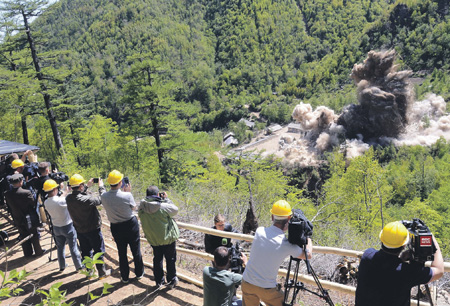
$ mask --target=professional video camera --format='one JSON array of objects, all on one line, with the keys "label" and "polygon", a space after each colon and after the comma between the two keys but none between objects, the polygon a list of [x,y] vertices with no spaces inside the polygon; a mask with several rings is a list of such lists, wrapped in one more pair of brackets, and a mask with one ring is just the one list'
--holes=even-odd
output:
[{"label": "professional video camera", "polygon": [[24,177],[30,177],[28,178],[36,177],[38,172],[38,163],[33,162],[26,165],[25,166],[22,173]]},{"label": "professional video camera", "polygon": [[63,172],[58,172],[54,173],[50,173],[49,176],[52,179],[57,183],[59,184],[61,183],[69,180],[69,177]]},{"label": "professional video camera", "polygon": [[288,227],[288,240],[291,244],[295,244],[301,247],[307,245],[307,238],[312,236],[313,232],[313,226],[311,222],[307,219],[302,210],[298,209],[292,209],[292,216],[289,222]]},{"label": "professional video camera", "polygon": [[[320,293],[318,293],[308,289],[302,282],[298,280],[299,268],[301,259],[292,257],[291,255],[284,285],[285,291],[283,306],[294,306],[299,290],[303,290],[313,294],[325,300],[330,306],[334,306],[334,305],[329,295],[327,290],[324,289],[309,262],[307,253],[305,259],[307,272],[312,275],[319,289]],[[288,239],[289,243],[297,245],[306,253],[307,251],[308,238],[312,237],[313,231],[313,226],[300,209],[293,209],[291,218],[288,225]],[[293,271],[293,275],[291,275],[291,271]]]},{"label": "professional video camera", "polygon": [[242,247],[241,249],[238,242],[236,242],[235,245],[231,245],[229,249],[230,259],[230,269],[232,272],[241,274],[244,272],[243,261],[241,258]]},{"label": "professional video camera", "polygon": [[434,261],[434,255],[436,251],[436,247],[433,240],[432,233],[422,220],[415,218],[411,221],[403,220],[402,223],[408,230],[410,239],[408,244],[409,256],[407,259],[419,262]]}]

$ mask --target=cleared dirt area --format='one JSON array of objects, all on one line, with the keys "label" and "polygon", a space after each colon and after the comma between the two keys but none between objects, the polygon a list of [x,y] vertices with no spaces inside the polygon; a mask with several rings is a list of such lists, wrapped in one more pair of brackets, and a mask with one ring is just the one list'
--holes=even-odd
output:
[{"label": "cleared dirt area", "polygon": [[[140,280],[134,279],[134,264],[130,263],[131,271],[129,284],[121,284],[117,251],[107,248],[105,258],[106,265],[112,269],[112,275],[104,280],[89,280],[83,275],[76,272],[67,247],[66,248],[66,262],[69,266],[63,272],[59,272],[55,246],[53,242],[53,251],[38,257],[24,258],[21,247],[15,249],[8,257],[1,260],[0,267],[2,271],[20,270],[24,269],[32,274],[20,286],[24,291],[19,296],[13,297],[0,301],[2,305],[35,305],[41,302],[42,296],[35,293],[36,288],[48,290],[52,284],[62,282],[60,289],[66,291],[66,302],[73,302],[73,305],[87,304],[92,305],[203,305],[203,293],[202,288],[180,280],[179,286],[171,290],[165,288],[157,291],[153,277],[153,270],[147,266],[145,271],[146,275]],[[18,233],[3,217],[0,229],[8,231],[10,238],[5,247],[12,247],[17,241]],[[41,244],[44,249],[50,250],[51,244],[50,234],[45,230],[41,236]],[[116,246],[111,238],[109,228],[104,227],[105,243],[109,245]],[[152,257],[148,255],[149,246],[142,244],[144,262],[152,262]],[[108,294],[101,296],[104,282],[113,285]],[[89,292],[101,297],[93,301],[88,301]],[[190,274],[178,268],[179,273]],[[51,261],[48,259],[51,253]],[[4,247],[0,252],[4,252]]]}]

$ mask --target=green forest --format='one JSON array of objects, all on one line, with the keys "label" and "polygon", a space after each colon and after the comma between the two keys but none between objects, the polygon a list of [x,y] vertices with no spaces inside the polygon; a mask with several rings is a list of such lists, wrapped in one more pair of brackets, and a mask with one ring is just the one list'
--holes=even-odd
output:
[{"label": "green forest", "polygon": [[[430,147],[389,145],[373,147],[363,155],[350,160],[336,147],[322,155],[320,166],[289,166],[280,159],[259,154],[238,154],[222,146],[223,136],[232,130],[242,144],[273,123],[284,124],[292,122],[292,110],[301,101],[315,107],[324,105],[338,113],[347,105],[357,102],[357,89],[349,75],[354,65],[362,62],[370,50],[396,50],[396,63],[401,69],[414,71],[416,101],[432,93],[443,96],[448,106],[450,87],[450,6],[447,0],[214,0],[60,0],[50,5],[44,0],[6,0],[1,2],[0,87],[0,138],[40,146],[39,161],[48,160],[69,175],[80,173],[85,177],[104,177],[115,168],[130,177],[135,198],[143,197],[146,187],[151,184],[159,185],[180,208],[181,219],[193,223],[211,222],[214,214],[223,212],[236,227],[242,227],[247,209],[253,207],[260,226],[270,223],[270,207],[277,199],[286,199],[293,208],[301,208],[314,224],[314,244],[359,250],[378,245],[378,232],[389,221],[421,218],[435,234],[446,257],[450,257],[450,142],[443,137]],[[242,118],[255,121],[255,129],[249,130],[240,122]]]}]

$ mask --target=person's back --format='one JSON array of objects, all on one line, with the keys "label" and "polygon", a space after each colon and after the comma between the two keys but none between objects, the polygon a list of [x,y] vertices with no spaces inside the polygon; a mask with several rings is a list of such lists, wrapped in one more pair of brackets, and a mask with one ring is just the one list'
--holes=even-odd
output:
[{"label": "person's back", "polygon": [[168,199],[154,198],[148,197],[140,201],[139,217],[141,221],[143,230],[146,237],[150,244],[154,246],[167,245],[177,240],[179,236],[179,230],[176,224],[171,218],[178,213],[178,208]]},{"label": "person's back", "polygon": [[[237,286],[241,284],[242,280],[242,275],[229,271],[230,263],[230,254],[229,249],[223,246],[220,246],[214,250],[213,254],[214,256],[213,267],[205,267],[203,271],[203,287],[204,299],[203,306],[220,306],[241,305],[241,301],[236,298],[235,294]],[[244,265],[247,263],[247,257],[241,252],[240,257]],[[236,302],[233,305],[232,302]]]},{"label": "person's back", "polygon": [[364,252],[360,262],[358,283],[355,302],[356,306],[410,306],[410,294],[411,288],[417,285],[426,283],[430,280],[432,275],[430,268],[424,268],[422,264],[415,262],[409,264],[405,263],[396,255],[387,253],[382,250],[377,250],[370,248]]},{"label": "person's back", "polygon": [[269,227],[259,227],[255,233],[255,237],[252,244],[250,260],[244,272],[244,280],[250,283],[263,288],[271,288],[276,287],[277,283],[276,279],[278,270],[283,260],[288,256],[299,257],[302,253],[301,248],[296,245],[290,244],[285,236],[284,231],[273,225]]},{"label": "person's back", "polygon": [[[97,208],[97,206],[101,204],[101,200],[100,196],[96,196],[89,194],[83,190],[83,192],[77,190],[66,196],[67,206],[77,232],[82,233],[87,233],[101,227],[101,218]],[[105,191],[104,187],[100,187],[99,192],[101,195]]]},{"label": "person's back", "polygon": [[400,255],[402,253],[409,242],[409,233],[407,229],[400,221],[388,223],[379,234],[382,245],[381,250],[376,250],[372,248],[366,250],[361,259],[358,272],[358,281],[355,296],[355,306],[409,306],[410,302],[411,288],[420,284],[426,284],[442,277],[444,270],[443,260],[439,245],[432,235],[436,250],[431,267],[425,267],[423,263],[416,262],[412,260],[409,262],[403,262]]},{"label": "person's back", "polygon": [[204,306],[229,306],[231,303],[236,290],[236,285],[240,284],[242,279],[242,275],[225,270],[219,270],[213,267],[205,267],[203,271],[204,295]]}]

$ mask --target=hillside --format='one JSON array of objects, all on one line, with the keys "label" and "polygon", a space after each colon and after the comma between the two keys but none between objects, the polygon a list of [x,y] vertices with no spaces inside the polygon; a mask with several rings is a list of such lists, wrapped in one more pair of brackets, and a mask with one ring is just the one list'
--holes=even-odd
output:
[{"label": "hillside", "polygon": [[271,121],[285,121],[292,109],[288,107],[275,117],[269,113],[273,106],[293,105],[293,99],[303,99],[341,88],[350,82],[348,75],[353,64],[362,60],[370,49],[396,48],[404,62],[415,71],[431,71],[435,68],[448,68],[449,51],[441,46],[447,45],[448,5],[443,1],[409,1],[410,7],[397,1],[366,1],[318,1],[224,1],[220,2],[202,1],[89,1],[83,0],[67,1],[61,0],[33,24],[33,28],[48,34],[48,40],[43,46],[45,51],[66,50],[71,52],[63,61],[76,71],[70,80],[79,80],[79,90],[84,94],[76,99],[89,111],[106,115],[118,123],[122,120],[120,100],[133,55],[151,53],[165,72],[160,76],[177,84],[169,95],[178,103],[191,105],[196,111],[188,115],[189,126],[197,131],[227,126],[229,120],[236,120],[246,114],[243,105],[249,105],[251,109],[262,109]]},{"label": "hillside", "polygon": [[[450,195],[450,154],[448,104],[450,88],[450,16],[448,0],[287,0],[283,1],[251,0],[204,1],[200,0],[61,0],[47,8],[38,0],[4,0],[0,6],[4,19],[0,63],[0,138],[39,146],[39,161],[49,161],[70,176],[77,172],[86,177],[105,177],[115,168],[130,178],[136,198],[142,197],[150,184],[158,185],[169,193],[188,221],[196,224],[209,223],[216,213],[223,213],[234,226],[244,229],[244,222],[254,217],[252,226],[270,223],[270,207],[276,200],[285,199],[295,208],[302,208],[316,228],[315,244],[360,249],[377,246],[379,229],[389,221],[422,218],[436,235],[445,256],[450,255],[450,210],[447,203]],[[312,143],[311,147],[288,137],[269,143],[276,156],[252,151],[238,152],[223,145],[223,137],[231,131],[242,145],[260,137],[273,122],[286,126],[295,119],[310,128],[297,133]],[[242,118],[251,120],[254,126],[249,129]],[[317,155],[311,165],[308,155]]]}]

